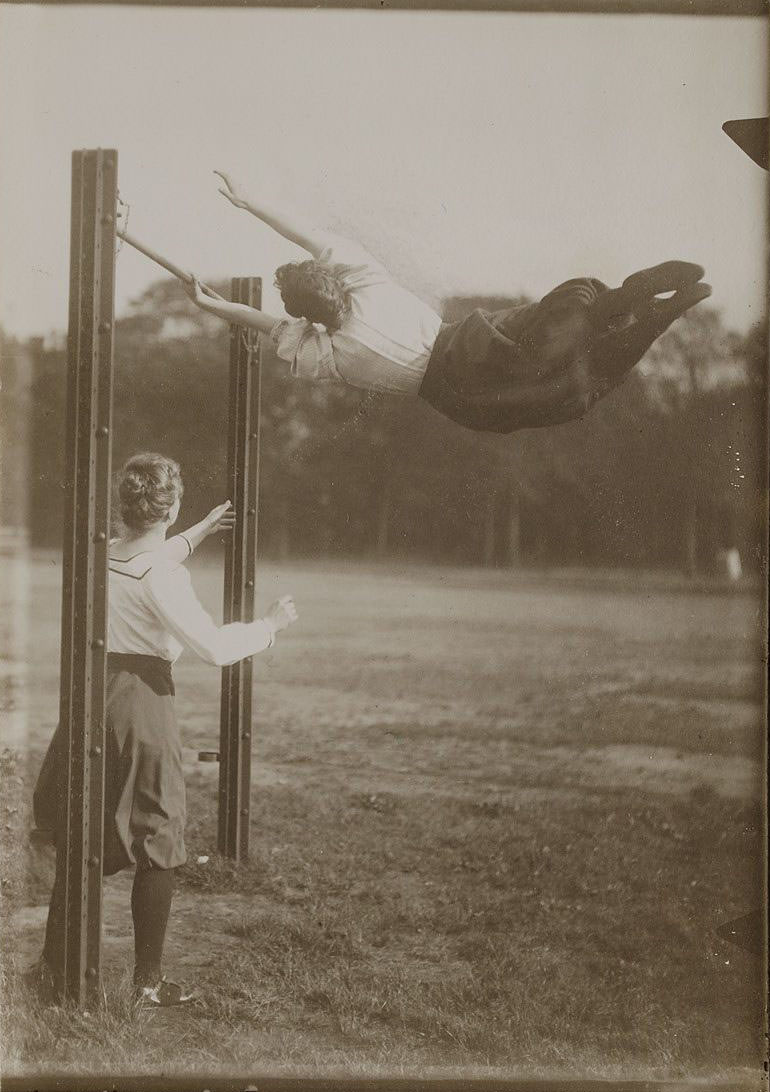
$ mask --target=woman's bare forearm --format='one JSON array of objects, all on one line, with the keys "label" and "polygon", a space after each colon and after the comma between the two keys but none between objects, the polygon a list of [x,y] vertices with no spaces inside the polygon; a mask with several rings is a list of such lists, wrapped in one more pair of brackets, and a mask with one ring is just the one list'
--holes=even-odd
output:
[{"label": "woman's bare forearm", "polygon": [[299,211],[251,195],[227,173],[218,170],[214,172],[221,178],[225,185],[220,191],[235,207],[245,210],[270,227],[285,238],[313,254],[316,258],[337,236],[319,227],[311,218]]},{"label": "woman's bare forearm", "polygon": [[248,305],[206,298],[199,301],[198,306],[203,310],[218,317],[231,324],[241,325],[268,334],[280,320]]},{"label": "woman's bare forearm", "polygon": [[266,224],[289,241],[301,247],[317,257],[328,244],[331,234],[319,227],[310,219],[298,211],[279,208],[262,200],[258,202],[250,198],[243,207],[248,212]]}]

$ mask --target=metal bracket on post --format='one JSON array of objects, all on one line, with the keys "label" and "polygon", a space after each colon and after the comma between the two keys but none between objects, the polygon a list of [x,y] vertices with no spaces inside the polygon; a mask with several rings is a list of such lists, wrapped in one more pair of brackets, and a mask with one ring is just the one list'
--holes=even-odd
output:
[{"label": "metal bracket on post", "polygon": [[[258,504],[261,361],[258,334],[233,325],[230,334],[230,371],[227,490],[236,512],[236,527],[226,551],[224,585],[224,622],[253,621],[254,615]],[[221,853],[237,861],[248,857],[250,805],[252,694],[252,660],[248,659],[222,669],[221,694],[218,849]],[[232,300],[257,308],[261,307],[261,278],[234,278],[232,282]]]},{"label": "metal bracket on post", "polygon": [[65,495],[64,516],[60,696],[60,721],[68,742],[67,798],[63,843],[57,855],[57,870],[65,891],[64,930],[64,992],[79,1005],[94,1003],[100,991],[106,655],[107,617],[107,560],[109,535],[112,411],[115,238],[117,190],[117,151],[100,149],[73,152],[69,322],[67,369],[67,416],[64,479]]}]

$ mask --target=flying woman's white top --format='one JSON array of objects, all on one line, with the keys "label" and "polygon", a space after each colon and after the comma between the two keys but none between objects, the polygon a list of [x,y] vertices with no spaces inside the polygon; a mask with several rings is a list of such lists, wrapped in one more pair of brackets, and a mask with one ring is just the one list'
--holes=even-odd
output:
[{"label": "flying woman's white top", "polygon": [[162,551],[140,553],[126,560],[109,559],[108,651],[114,653],[145,654],[176,662],[186,645],[206,662],[220,666],[228,665],[264,650],[274,644],[274,628],[263,618],[249,623],[232,623],[218,627],[201,604],[193,590],[189,573],[182,563],[169,560]]},{"label": "flying woman's white top", "polygon": [[335,265],[350,296],[350,311],[339,329],[331,334],[303,319],[279,321],[273,328],[270,335],[279,357],[291,363],[291,374],[295,377],[320,381],[336,381],[363,388],[417,396],[442,322],[440,316],[424,302],[394,282],[384,267],[358,244],[347,240],[338,240],[319,255],[319,260]]}]

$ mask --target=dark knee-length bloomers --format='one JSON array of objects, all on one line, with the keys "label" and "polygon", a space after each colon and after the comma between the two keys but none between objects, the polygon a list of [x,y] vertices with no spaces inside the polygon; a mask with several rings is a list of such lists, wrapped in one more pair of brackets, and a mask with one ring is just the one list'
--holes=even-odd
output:
[{"label": "dark knee-length bloomers", "polygon": [[[110,875],[132,865],[169,869],[183,864],[186,858],[184,842],[185,802],[181,740],[174,710],[174,687],[169,662],[153,656],[108,654],[105,736],[105,783],[104,874]],[[34,794],[35,821],[39,827],[63,832],[67,769],[66,736],[60,725],[47,752]]]}]

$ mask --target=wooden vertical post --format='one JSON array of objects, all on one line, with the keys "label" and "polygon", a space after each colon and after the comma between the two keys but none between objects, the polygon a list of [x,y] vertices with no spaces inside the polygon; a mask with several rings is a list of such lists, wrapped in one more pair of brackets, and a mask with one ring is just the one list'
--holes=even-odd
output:
[{"label": "wooden vertical post", "polygon": [[[254,617],[258,506],[261,362],[258,335],[237,326],[231,326],[227,492],[236,512],[236,525],[226,553],[224,584],[224,622],[252,621]],[[218,848],[221,853],[237,861],[248,857],[250,804],[252,709],[252,660],[248,659],[222,669],[221,697]],[[259,308],[261,304],[261,280],[257,278],[235,278],[232,282],[232,300]]]},{"label": "wooden vertical post", "polygon": [[57,867],[65,893],[64,942],[64,994],[80,1005],[94,1002],[100,988],[107,598],[107,563],[110,499],[117,152],[102,149],[73,152],[69,323],[67,369],[67,417],[64,477],[65,498],[60,693],[60,721],[68,741],[67,800],[62,844],[57,855]]}]

